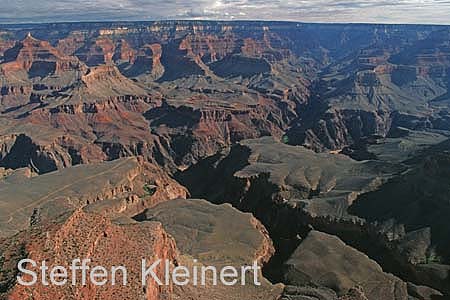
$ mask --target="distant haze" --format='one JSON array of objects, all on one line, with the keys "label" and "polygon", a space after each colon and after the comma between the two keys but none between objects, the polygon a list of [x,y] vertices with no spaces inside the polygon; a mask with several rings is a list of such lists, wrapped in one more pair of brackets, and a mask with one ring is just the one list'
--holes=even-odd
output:
[{"label": "distant haze", "polygon": [[356,0],[305,0],[301,1],[287,0],[221,0],[217,1],[203,0],[193,0],[189,1],[173,0],[61,0],[54,1],[47,0],[0,0],[1,5],[0,16],[0,23],[45,22],[78,21],[137,20],[186,19],[221,20],[246,20],[250,19],[298,21],[307,22],[346,22],[379,23],[397,23],[450,24],[450,0]]}]

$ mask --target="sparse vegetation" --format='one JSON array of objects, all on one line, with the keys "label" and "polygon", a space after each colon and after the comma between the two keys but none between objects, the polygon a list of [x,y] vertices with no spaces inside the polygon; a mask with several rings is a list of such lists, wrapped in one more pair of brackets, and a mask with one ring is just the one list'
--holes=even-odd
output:
[{"label": "sparse vegetation", "polygon": [[154,185],[150,184],[146,183],[148,184],[145,184],[143,188],[145,193],[145,196],[153,196],[156,192],[157,187]]}]

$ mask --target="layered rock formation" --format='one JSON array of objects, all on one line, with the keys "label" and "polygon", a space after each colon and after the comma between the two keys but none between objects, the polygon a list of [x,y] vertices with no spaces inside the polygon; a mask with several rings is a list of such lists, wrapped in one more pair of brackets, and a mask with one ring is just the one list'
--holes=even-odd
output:
[{"label": "layered rock formation", "polygon": [[[45,96],[51,90],[60,90],[72,82],[88,80],[92,95],[81,94],[81,98],[97,97],[95,90],[109,90],[112,85],[124,86],[114,93],[118,98],[133,95],[146,96],[149,92],[140,90],[124,79],[112,66],[95,68],[89,71],[71,54],[90,66],[116,65],[125,75],[161,91],[160,97],[173,98],[178,102],[181,95],[190,102],[198,102],[198,92],[213,102],[222,98],[224,93],[207,87],[202,91],[193,88],[188,80],[182,79],[190,76],[211,77],[215,85],[223,85],[217,77],[236,78],[237,85],[226,86],[230,91],[241,93],[239,102],[246,102],[253,106],[254,101],[245,96],[256,91],[273,100],[258,104],[271,111],[280,107],[281,113],[277,113],[276,130],[269,130],[270,134],[289,129],[286,136],[291,144],[303,144],[316,150],[331,149],[335,150],[363,142],[365,137],[373,135],[388,135],[393,127],[402,126],[414,129],[433,128],[446,129],[448,122],[444,112],[430,117],[432,111],[443,109],[447,86],[447,76],[445,32],[441,35],[432,27],[413,27],[404,29],[403,35],[398,34],[396,26],[357,28],[367,34],[364,39],[358,40],[344,28],[337,26],[327,28],[276,23],[222,24],[214,22],[198,25],[183,22],[179,24],[169,22],[150,24],[146,27],[120,26],[116,28],[102,28],[97,24],[71,31],[68,36],[60,36],[57,48],[29,36],[5,54],[4,70],[17,69],[25,69],[26,73],[11,82],[6,75],[2,100],[7,111],[29,103],[40,103],[44,98],[53,103],[55,96]],[[246,127],[240,136],[247,138],[265,134],[268,127],[263,123],[261,128]],[[37,76],[31,68],[31,59],[35,60],[36,69],[44,72],[43,64],[53,64],[57,67]],[[85,74],[106,73],[119,80],[101,84],[102,78]],[[353,44],[342,42],[344,46],[338,50],[334,48],[339,42],[339,36],[345,34],[354,39]],[[309,36],[310,50],[297,44],[304,36]],[[259,120],[270,119],[267,113],[256,112]],[[414,30],[426,37],[422,41],[414,37]],[[58,74],[64,70],[67,74],[56,79],[47,76]],[[212,151],[201,151],[196,156],[210,155]],[[185,164],[190,164],[197,159],[183,158]],[[323,66],[327,66],[319,77],[315,75]],[[440,51],[431,55],[429,49],[434,47]],[[321,36],[334,36],[326,43]],[[431,110],[425,108],[429,103],[437,107]],[[324,49],[329,49],[328,57],[324,58]],[[164,144],[170,143],[163,132]],[[408,48],[408,39],[412,40],[413,46]],[[353,58],[344,54],[356,52]],[[44,53],[49,53],[49,58],[42,59]],[[223,137],[221,144],[229,144]],[[215,152],[219,146],[210,146]],[[119,147],[130,148],[128,144]]]},{"label": "layered rock formation", "polygon": [[66,56],[51,46],[49,42],[36,39],[29,33],[26,38],[4,53],[4,63],[2,67],[2,72],[7,73],[20,70],[25,70],[30,73],[30,77],[44,77],[50,74],[56,74],[76,68],[78,64],[78,60],[74,57]]},{"label": "layered rock formation", "polygon": [[[76,299],[110,299],[118,297],[122,299],[171,299],[172,291],[172,286],[158,286],[154,281],[149,281],[146,287],[141,286],[141,260],[144,258],[150,261],[162,259],[175,263],[177,256],[175,241],[167,234],[159,223],[136,223],[131,220],[127,221],[121,219],[120,224],[100,215],[87,213],[78,209],[75,213],[59,224],[41,228],[37,228],[28,233],[23,233],[6,242],[2,242],[1,251],[2,257],[6,257],[9,264],[17,257],[15,252],[19,250],[19,258],[28,258],[38,262],[45,260],[49,268],[56,266],[62,266],[68,269],[74,257],[83,257],[91,260],[93,265],[104,266],[126,266],[127,272],[127,284],[123,285],[124,275],[119,273],[116,285],[95,286],[92,282],[86,285],[44,286],[40,283],[30,287],[14,284],[14,271],[9,271],[7,267],[16,267],[2,265],[3,272],[1,278],[2,290],[4,299],[23,299],[28,296],[37,299],[53,299],[57,298]],[[155,272],[158,276],[163,277],[164,270],[162,266]],[[76,276],[77,282],[82,282],[81,273]]]},{"label": "layered rock formation", "polygon": [[[167,21],[26,25],[0,25],[0,198],[0,230],[2,237],[0,263],[0,293],[19,299],[30,293],[37,298],[111,298],[114,292],[123,298],[224,299],[319,299],[323,300],[438,299],[449,295],[446,183],[447,143],[439,144],[450,136],[449,79],[449,28],[445,26],[359,25],[307,24],[283,22],[229,22]],[[264,275],[272,281],[293,284],[284,288],[266,281],[262,288],[178,288],[161,291],[150,285],[146,290],[135,287],[122,291],[87,288],[79,290],[26,290],[14,284],[16,261],[21,257],[68,259],[71,254],[52,243],[68,244],[81,255],[92,254],[101,262],[109,262],[105,249],[111,248],[137,259],[141,250],[138,241],[153,254],[188,263],[196,255],[204,263],[244,263],[256,258],[264,265]],[[164,201],[187,196],[187,191],[171,177],[177,178],[195,196],[218,204],[231,203],[240,210],[253,213],[259,221],[228,206],[216,206],[200,201]],[[163,230],[173,235],[182,254],[178,257],[173,242]],[[99,238],[98,248],[85,250]],[[283,268],[291,257],[290,273]]]},{"label": "layered rock formation", "polygon": [[446,37],[448,33],[445,31],[438,33],[433,32],[423,40],[419,40],[408,46],[400,39],[400,50],[396,50],[389,39],[366,49],[362,49],[358,54],[337,61],[329,67],[317,83],[317,95],[314,100],[321,104],[312,105],[313,115],[304,115],[294,126],[289,134],[292,143],[301,143],[313,148],[339,150],[349,145],[363,143],[365,138],[374,135],[386,137],[395,127],[404,127],[414,130],[434,129],[448,130],[447,114],[448,108],[448,72],[450,66],[447,59],[449,51]]},{"label": "layered rock formation", "polygon": [[[314,217],[350,218],[347,209],[360,194],[375,189],[387,178],[402,170],[401,166],[376,161],[358,162],[339,154],[316,153],[303,147],[291,146],[277,142],[271,137],[243,141],[224,156],[217,155],[181,174],[179,179],[191,189],[195,195],[203,195],[214,201],[229,199],[236,207],[253,212],[260,211],[262,219],[266,214],[262,201],[268,201],[265,205],[277,204],[290,206],[294,209],[300,209]],[[204,178],[201,174],[207,174]]]},{"label": "layered rock formation", "polygon": [[[194,259],[201,265],[221,267],[226,266],[234,266],[238,268],[247,265],[252,265],[255,260],[261,265],[267,263],[274,253],[273,245],[263,225],[251,215],[242,213],[228,205],[215,206],[203,200],[176,200],[160,204],[135,218],[141,221],[146,220],[161,222],[166,230],[175,238],[181,254],[185,256],[180,262],[191,265]],[[281,285],[271,285],[260,273],[261,286],[253,285],[251,275],[246,278],[249,282],[245,285],[226,286],[220,283],[216,286],[209,284],[205,287],[188,286],[184,287],[174,287],[175,299],[184,299],[188,295],[194,299],[236,299],[278,299],[283,289]]]},{"label": "layered rock formation", "polygon": [[[227,32],[204,34],[214,28],[195,29],[191,34],[187,28],[185,39],[180,40],[171,36],[164,38],[158,35],[162,32],[145,30],[141,39],[137,39],[135,31],[120,31],[122,38],[116,38],[117,31],[100,30],[100,36],[96,36],[93,31],[73,31],[66,37],[59,39],[57,48],[52,47],[50,43],[36,39],[29,35],[6,54],[9,62],[4,62],[3,111],[13,117],[20,118],[19,128],[30,122],[52,132],[57,128],[62,135],[58,139],[71,140],[70,144],[88,144],[89,151],[73,145],[70,151],[59,141],[52,140],[51,144],[43,143],[31,135],[29,130],[11,132],[15,136],[24,135],[31,140],[32,148],[46,148],[49,154],[29,153],[41,173],[77,164],[128,156],[143,155],[150,161],[160,163],[171,169],[188,166],[241,139],[270,135],[280,137],[290,121],[296,117],[295,109],[296,103],[303,102],[307,94],[307,80],[298,84],[287,78],[253,78],[251,90],[245,84],[224,82],[216,76],[268,76],[273,72],[269,62],[282,65],[290,54],[285,48],[272,46],[270,38],[279,38],[274,34],[265,33],[248,39],[240,33]],[[174,110],[176,114],[182,113],[185,107],[198,111],[201,116],[198,121],[180,120],[174,128],[160,117],[171,118]],[[31,66],[35,64],[37,69],[44,70],[38,65],[49,62],[62,67],[66,61],[71,61],[65,68],[55,68],[44,74],[32,74]],[[221,71],[234,60],[247,67],[226,74]],[[13,146],[6,146],[3,156],[21,156],[7,151]],[[268,53],[282,53],[275,59],[269,59]],[[146,112],[147,122],[140,116]],[[257,41],[258,37],[264,38],[262,44]],[[5,167],[17,167],[4,162]],[[168,105],[161,105],[165,97]],[[16,71],[11,65],[21,66]]]},{"label": "layered rock formation", "polygon": [[[28,297],[43,299],[65,298],[70,299],[107,299],[113,297],[120,297],[124,299],[171,299],[173,291],[171,286],[161,287],[151,280],[146,288],[141,286],[141,261],[144,257],[149,261],[160,259],[167,259],[175,265],[178,255],[175,242],[164,230],[159,223],[152,222],[138,223],[128,218],[160,202],[187,196],[186,190],[173,180],[159,168],[137,159],[130,158],[107,163],[68,168],[64,170],[30,178],[30,173],[19,170],[5,174],[2,180],[2,210],[1,223],[0,270],[0,299],[22,299]],[[16,283],[17,263],[20,259],[29,258],[39,262],[45,260],[48,266],[69,266],[72,260],[81,257],[90,259],[94,265],[109,266],[127,266],[127,286],[117,285],[94,286],[93,284],[72,286],[54,286],[49,287],[38,284],[31,287],[22,286]],[[163,273],[162,265],[158,272]]]},{"label": "layered rock formation", "polygon": [[[368,161],[358,162],[339,154],[319,154],[301,147],[296,147],[278,143],[269,138],[262,139],[244,141],[224,154],[211,157],[180,174],[178,179],[189,188],[193,196],[206,198],[216,203],[228,202],[242,210],[254,213],[268,229],[277,249],[277,255],[269,264],[267,275],[273,280],[294,284],[286,281],[279,264],[288,259],[296,248],[303,245],[311,229],[316,229],[338,236],[351,246],[368,254],[379,263],[407,281],[412,281],[420,285],[427,285],[442,291],[446,291],[442,280],[448,280],[444,266],[437,266],[435,271],[430,271],[431,264],[425,266],[413,261],[423,256],[423,263],[429,255],[436,255],[432,249],[430,232],[423,227],[418,231],[410,231],[388,218],[377,217],[377,220],[386,220],[385,224],[373,224],[368,220],[351,215],[356,199],[355,209],[364,203],[370,205],[366,200],[366,193],[380,188],[387,178],[398,176],[402,171],[407,170],[409,166],[378,161]],[[322,295],[323,299],[335,299],[339,296],[344,297],[351,287],[333,297],[327,295],[326,291],[312,289],[308,291],[302,286],[308,283],[303,281],[300,289],[290,291],[290,296],[312,294]],[[380,197],[374,197],[373,203],[381,210]],[[403,298],[407,300],[406,284],[402,283]],[[361,208],[368,214],[379,209],[371,208]],[[380,196],[389,203],[396,203],[397,201]],[[397,189],[414,193],[414,189],[408,188]],[[307,260],[313,264],[318,262],[319,258]],[[392,210],[392,206],[386,206],[384,210]],[[444,243],[446,239],[442,237],[437,239]],[[377,295],[367,298],[378,299]],[[381,291],[390,290],[384,286]],[[441,215],[435,220],[443,220]],[[329,288],[336,288],[330,285],[324,285]],[[362,278],[360,273],[354,277]],[[410,256],[410,261],[404,260]],[[429,278],[435,278],[433,283]]]},{"label": "layered rock formation", "polygon": [[[48,299],[58,297],[64,297],[70,299],[102,299],[120,296],[124,299],[187,299],[223,299],[224,295],[229,299],[278,299],[283,289],[282,285],[272,285],[259,274],[262,287],[249,284],[244,286],[238,285],[233,286],[213,285],[209,278],[205,286],[188,285],[184,286],[159,286],[151,280],[145,288],[141,287],[141,258],[152,262],[158,259],[169,260],[173,266],[182,265],[187,267],[204,265],[216,267],[250,265],[257,260],[261,265],[269,260],[274,251],[271,241],[264,227],[252,216],[241,213],[227,205],[216,206],[202,200],[172,200],[165,205],[160,204],[135,217],[137,222],[122,215],[105,215],[105,210],[99,210],[97,203],[89,205],[70,214],[65,214],[48,223],[37,224],[31,229],[2,242],[0,253],[5,259],[1,266],[3,271],[0,277],[0,297],[7,299],[20,299],[26,295],[37,298]],[[38,261],[46,260],[48,267],[59,265],[69,267],[65,265],[74,255],[91,259],[93,264],[104,266],[127,266],[127,286],[112,285],[96,286],[90,284],[64,287],[56,286],[46,287],[42,285],[27,287],[15,284],[16,262],[23,258],[29,258]],[[162,278],[163,264],[156,274]],[[242,232],[245,232],[246,238],[242,240]],[[253,276],[248,276],[247,281],[252,281]],[[120,283],[122,278],[116,278]],[[228,224],[235,224],[233,228]]]},{"label": "layered rock formation", "polygon": [[148,207],[161,201],[182,197],[186,197],[186,190],[173,180],[157,167],[141,162],[134,158],[129,158],[106,163],[94,164],[70,168],[40,176],[29,178],[23,178],[11,175],[4,178],[0,183],[2,187],[2,209],[0,217],[1,229],[1,237],[10,236],[38,222],[48,222],[62,214],[99,201],[108,200],[107,204],[100,209],[101,214],[127,213],[131,216]]},{"label": "layered rock formation", "polygon": [[[18,108],[29,103],[38,102],[41,96],[39,91],[61,89],[72,83],[77,73],[82,70],[82,66],[78,60],[74,57],[64,55],[47,42],[36,39],[29,34],[26,38],[19,42],[13,47],[4,52],[3,61],[0,66],[1,72],[0,76],[1,88],[1,96],[0,109],[3,110]],[[52,76],[55,78],[46,80],[43,78]],[[34,80],[39,80],[39,83],[33,83]]]},{"label": "layered rock formation", "polygon": [[2,134],[4,139],[1,157],[1,165],[11,168],[23,167],[33,165],[37,172],[43,173],[82,163],[95,162],[114,159],[125,156],[145,155],[150,162],[153,158],[152,149],[155,139],[148,130],[149,124],[141,114],[160,103],[160,98],[151,96],[146,90],[120,74],[117,68],[113,66],[101,66],[88,69],[70,86],[46,96],[42,96],[38,102],[29,104],[19,109],[11,109],[12,116],[20,116],[14,120],[5,120]]}]

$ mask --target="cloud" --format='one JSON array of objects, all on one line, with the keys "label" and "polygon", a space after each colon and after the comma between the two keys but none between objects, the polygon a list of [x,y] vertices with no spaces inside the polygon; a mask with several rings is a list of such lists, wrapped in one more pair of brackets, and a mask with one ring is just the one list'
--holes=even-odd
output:
[{"label": "cloud", "polygon": [[149,20],[172,19],[219,19],[223,20],[246,19],[283,20],[309,22],[360,22],[383,23],[427,23],[450,24],[450,0],[399,0],[395,1],[381,0],[302,0],[298,1],[290,0],[195,0],[188,1],[176,0],[81,0],[77,1],[61,0],[2,0],[2,9],[0,13],[0,23],[23,22],[91,21],[114,20]]}]

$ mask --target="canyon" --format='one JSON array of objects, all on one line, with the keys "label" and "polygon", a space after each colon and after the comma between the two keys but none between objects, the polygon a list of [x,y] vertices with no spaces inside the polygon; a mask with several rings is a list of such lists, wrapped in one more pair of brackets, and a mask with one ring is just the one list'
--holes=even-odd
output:
[{"label": "canyon", "polygon": [[[315,24],[288,22],[233,21],[160,21],[156,22],[102,22],[42,24],[2,24],[0,32],[0,299],[158,299],[411,300],[434,300],[450,298],[449,206],[450,100],[450,26],[423,25]],[[73,255],[90,257],[98,264],[130,265],[136,271],[142,258],[170,260],[173,265],[226,265],[239,266],[257,261],[262,270],[263,286],[170,286],[163,288],[156,285],[138,286],[139,280],[123,289],[116,287],[45,288],[20,286],[16,281],[18,260],[28,258],[54,265],[74,259]]]}]

